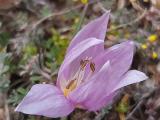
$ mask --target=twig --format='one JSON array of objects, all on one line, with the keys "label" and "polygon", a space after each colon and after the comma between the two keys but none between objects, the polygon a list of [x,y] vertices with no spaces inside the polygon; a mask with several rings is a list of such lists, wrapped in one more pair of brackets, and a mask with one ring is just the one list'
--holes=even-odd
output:
[{"label": "twig", "polygon": [[144,99],[142,99],[136,106],[129,114],[126,119],[127,120],[131,118],[135,112],[135,110],[136,112],[138,108],[144,103]]},{"label": "twig", "polygon": [[13,83],[9,86],[8,91],[10,91],[12,89],[14,89],[12,88],[20,83],[22,83],[22,82],[21,78],[20,81],[18,78],[15,82],[14,80],[14,83]]},{"label": "twig", "polygon": [[99,6],[102,10],[104,12],[108,12],[108,10],[104,7],[102,3],[97,0]]},{"label": "twig", "polygon": [[139,110],[140,118],[143,120],[144,120],[144,116],[141,108],[137,109]]},{"label": "twig", "polygon": [[[107,32],[111,32],[111,31],[115,30],[126,27],[127,26],[132,25],[136,23],[142,19],[143,18],[144,18],[147,13],[147,12],[146,8],[141,15],[137,18],[132,21],[129,22],[124,24],[118,25],[117,27],[109,29]],[[105,12],[109,10],[106,10],[102,4],[102,3],[99,2],[98,4],[99,6],[102,10],[103,11]]]},{"label": "twig", "polygon": [[[129,22],[124,24],[118,25],[117,27],[109,29],[106,31],[108,32],[122,28],[123,28],[136,23],[142,19],[143,18],[144,18],[147,12],[146,8],[141,15],[137,18],[132,21]],[[100,2],[98,2],[98,0],[97,1],[100,8],[101,8],[103,12],[107,12],[108,10],[104,8],[103,4]]]},{"label": "twig", "polygon": [[104,112],[100,113],[93,119],[96,120],[100,120],[104,118],[102,117],[104,117],[106,113]]},{"label": "twig", "polygon": [[5,109],[5,116],[6,120],[10,120],[10,116],[9,111],[7,100],[6,93],[5,95],[5,102],[4,100],[5,104],[5,107],[4,105]]},{"label": "twig", "polygon": [[38,54],[38,62],[40,69],[43,69],[44,65],[43,64],[43,51],[41,46],[36,46],[39,47],[38,52],[39,56]]},{"label": "twig", "polygon": [[12,16],[2,12],[0,12],[0,16],[9,17],[7,18],[13,19],[13,17]]},{"label": "twig", "polygon": [[88,8],[88,4],[87,3],[84,7],[81,17],[80,21],[76,29],[76,33],[75,31],[76,34],[80,29],[85,17],[86,12]]},{"label": "twig", "polygon": [[122,24],[114,28],[109,29],[107,32],[110,32],[114,30],[126,27],[130,25],[132,25],[136,23],[142,19],[143,18],[144,18],[147,12],[146,8],[143,13],[137,18],[132,21],[129,22],[125,24]]},{"label": "twig", "polygon": [[148,98],[152,96],[155,92],[155,91],[159,90],[159,88],[155,88],[155,89],[151,91],[151,92],[146,95],[142,97],[140,101],[132,111],[130,112],[126,118],[126,120],[130,120],[128,119],[133,118],[134,113],[140,108],[143,103],[145,103]]},{"label": "twig", "polygon": [[52,81],[51,75],[50,75],[42,70],[40,68],[39,73],[44,79],[45,79],[49,81]]},{"label": "twig", "polygon": [[48,19],[52,18],[52,17],[61,15],[66,14],[74,10],[82,7],[84,5],[78,5],[69,9],[66,9],[62,11],[55,13],[49,15],[41,19],[35,23],[31,29],[30,33],[31,32],[34,31],[37,27],[38,26],[42,23]]},{"label": "twig", "polygon": [[51,78],[52,77],[58,74],[59,69],[57,69],[51,74]]}]

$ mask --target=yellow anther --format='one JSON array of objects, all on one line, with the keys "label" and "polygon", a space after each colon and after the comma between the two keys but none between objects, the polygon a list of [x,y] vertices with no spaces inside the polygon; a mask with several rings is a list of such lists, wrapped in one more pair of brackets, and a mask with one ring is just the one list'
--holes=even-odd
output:
[{"label": "yellow anther", "polygon": [[68,96],[69,93],[75,89],[77,85],[77,81],[75,80],[74,80],[70,81],[70,82],[63,91],[64,95],[64,96]]},{"label": "yellow anther", "polygon": [[147,49],[148,45],[147,47],[147,44],[142,44],[141,47],[143,49]]},{"label": "yellow anther", "polygon": [[81,0],[81,3],[86,4],[88,3],[88,0]]},{"label": "yellow anther", "polygon": [[70,90],[65,88],[63,91],[64,96],[67,96],[69,94]]},{"label": "yellow anther", "polygon": [[92,63],[90,63],[90,68],[93,73],[95,70],[95,63],[90,62]]},{"label": "yellow anther", "polygon": [[84,69],[89,62],[89,60],[81,60],[80,63],[81,69],[84,70]]},{"label": "yellow anther", "polygon": [[155,52],[152,53],[152,58],[155,59],[159,58],[158,57],[158,54]]},{"label": "yellow anther", "polygon": [[149,36],[148,39],[149,42],[155,42],[157,39],[158,38],[156,34],[153,34]]}]

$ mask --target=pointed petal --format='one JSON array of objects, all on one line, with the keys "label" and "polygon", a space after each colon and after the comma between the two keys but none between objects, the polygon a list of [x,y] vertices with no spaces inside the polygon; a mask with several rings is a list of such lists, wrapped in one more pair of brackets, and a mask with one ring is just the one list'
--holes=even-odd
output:
[{"label": "pointed petal", "polygon": [[68,49],[68,52],[75,46],[81,42],[87,39],[92,37],[93,39],[93,37],[99,39],[104,40],[107,29],[107,23],[108,25],[110,11],[107,12],[100,17],[94,20],[82,28],[73,39],[71,42],[71,43]]},{"label": "pointed petal", "polygon": [[112,67],[112,69],[114,72],[114,74],[119,74],[121,76],[123,74],[129,69],[132,62],[134,51],[135,45],[134,47],[134,42],[130,41],[125,41],[127,42],[123,42],[119,44],[113,46],[109,48],[98,56],[93,60],[96,65],[96,71],[99,71],[104,64],[105,62],[109,60]]},{"label": "pointed petal", "polygon": [[142,72],[135,70],[131,70],[129,71],[123,76],[121,81],[120,81],[112,92],[111,94],[107,95],[104,94],[104,95],[99,98],[96,98],[98,99],[94,101],[92,100],[93,101],[88,101],[84,102],[83,106],[85,106],[88,110],[92,111],[96,111],[100,109],[108,104],[112,102],[112,101],[115,96],[116,94],[117,96],[117,90],[123,87],[131,84],[140,82],[147,79],[148,77]]},{"label": "pointed petal", "polygon": [[120,81],[114,89],[113,91],[115,91],[123,87],[131,84],[140,82],[146,80],[148,77],[142,72],[135,70],[131,70],[129,71],[122,77]]},{"label": "pointed petal", "polygon": [[74,75],[77,71],[80,66],[80,62],[81,60],[87,58],[85,57],[90,57],[94,58],[96,56],[102,51],[103,51],[103,49],[99,49],[100,45],[102,48],[103,44],[103,41],[101,40],[99,40],[95,38],[90,38],[88,39],[84,41],[83,41],[76,46],[68,53],[63,62],[60,68],[58,75],[58,79],[57,84],[58,86],[67,80],[71,79],[72,75]]},{"label": "pointed petal", "polygon": [[15,111],[16,111],[28,114],[35,115],[39,115],[56,118],[56,117],[60,117],[65,116],[72,112],[74,108],[72,104],[66,99],[58,88],[52,85],[46,84],[38,84],[33,86],[27,95],[17,107]]}]

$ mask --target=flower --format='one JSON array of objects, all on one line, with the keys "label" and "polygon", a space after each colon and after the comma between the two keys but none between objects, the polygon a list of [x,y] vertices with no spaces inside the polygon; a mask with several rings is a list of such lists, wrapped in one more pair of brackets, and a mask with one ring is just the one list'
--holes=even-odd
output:
[{"label": "flower", "polygon": [[111,102],[119,89],[127,85],[139,82],[148,78],[144,73],[136,70],[129,70],[130,66],[132,62],[134,50],[134,43],[131,41],[127,41],[104,50],[104,40],[107,29],[107,26],[109,18],[109,12],[105,13],[105,14],[91,22],[87,25],[74,37],[69,46],[64,60],[60,68],[58,75],[56,86],[49,84],[37,84],[33,86],[21,103],[17,106],[16,111],[22,112],[27,114],[47,116],[48,117],[53,117],[53,118],[65,116],[69,114],[77,107],[91,111],[96,111],[100,109]]},{"label": "flower", "polygon": [[156,41],[157,39],[158,38],[156,34],[153,34],[148,37],[149,42],[151,42],[151,43]]},{"label": "flower", "polygon": [[141,47],[143,49],[147,49],[148,48],[147,44],[142,44]]},{"label": "flower", "polygon": [[155,52],[152,53],[152,58],[155,59],[159,58],[158,57],[158,54]]},{"label": "flower", "polygon": [[82,5],[83,4],[87,4],[88,2],[88,0],[81,0]]}]

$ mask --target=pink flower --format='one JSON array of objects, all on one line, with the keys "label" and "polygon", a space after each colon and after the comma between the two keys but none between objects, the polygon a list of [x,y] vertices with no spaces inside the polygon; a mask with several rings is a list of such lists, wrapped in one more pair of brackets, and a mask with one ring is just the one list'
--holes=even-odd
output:
[{"label": "pink flower", "polygon": [[69,114],[77,107],[79,107],[91,111],[95,111],[100,109],[111,102],[116,93],[117,90],[125,86],[145,80],[148,77],[143,73],[136,70],[129,70],[130,66],[132,62],[134,51],[134,43],[131,41],[124,42],[120,44],[114,46],[105,50],[104,47],[104,40],[107,28],[109,17],[109,12],[91,22],[82,29],[74,38],[70,44],[68,49],[64,60],[61,66],[58,74],[58,78],[56,86],[49,84],[38,84],[33,86],[27,95],[17,107],[16,111],[22,112],[28,114],[37,115],[41,115],[54,118],[59,117],[65,116]]}]

